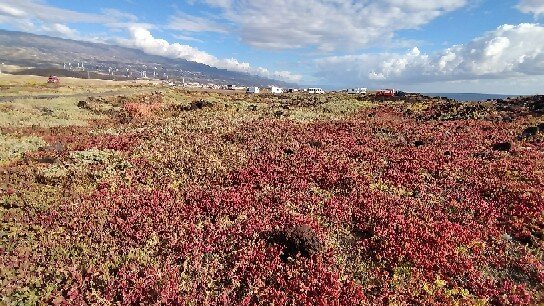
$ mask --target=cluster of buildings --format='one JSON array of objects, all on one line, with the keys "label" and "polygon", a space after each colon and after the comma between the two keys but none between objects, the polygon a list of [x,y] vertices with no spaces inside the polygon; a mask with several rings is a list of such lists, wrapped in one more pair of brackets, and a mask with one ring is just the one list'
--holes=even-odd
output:
[{"label": "cluster of buildings", "polygon": [[[229,90],[244,91],[249,94],[270,93],[274,94],[291,93],[295,93],[299,92],[313,94],[325,94],[326,92],[321,88],[316,87],[304,88],[290,88],[286,89],[276,86],[260,87],[254,86],[248,87],[233,85],[219,85],[209,84],[205,85],[196,83],[197,84],[187,83],[183,82],[182,86],[187,87],[200,88]],[[371,92],[366,88],[349,88],[339,91],[330,91],[333,92],[338,92],[342,93],[363,95],[372,94],[379,97],[402,97],[407,95],[405,92],[393,89],[384,89],[376,90]]]},{"label": "cluster of buildings", "polygon": [[[277,86],[259,87],[255,86],[249,87],[233,85],[220,85],[213,82],[214,80],[207,79],[197,72],[185,71],[180,70],[175,72],[169,71],[163,68],[159,68],[154,66],[125,64],[120,66],[110,62],[97,62],[92,63],[86,62],[63,63],[62,67],[67,70],[78,71],[91,71],[115,77],[120,77],[125,79],[162,80],[166,84],[170,86],[176,86],[190,88],[210,89],[219,90],[231,90],[244,91],[249,94],[268,93],[277,94],[303,92],[313,94],[323,94],[326,92],[321,88],[317,87],[303,88],[289,88],[285,89]],[[392,97],[405,96],[407,93],[393,89],[381,89],[371,92],[380,97]],[[351,94],[365,95],[370,93],[367,88],[349,88],[339,91],[331,91]],[[170,77],[169,72],[174,74]]]},{"label": "cluster of buildings", "polygon": [[248,87],[246,90],[247,93],[258,94],[256,93],[265,92],[275,94],[280,94],[286,92],[288,92],[288,90],[284,90],[283,88],[274,86],[270,86],[262,90],[258,87]]},{"label": "cluster of buildings", "polygon": [[256,87],[236,87],[232,85],[228,85],[227,89],[232,90],[236,90],[245,89],[247,93],[253,94],[264,93],[270,93],[275,94],[288,93],[305,92],[315,94],[324,94],[325,92],[322,88],[306,88],[302,89],[298,88],[292,88],[284,89],[280,87],[272,86],[264,88]]}]

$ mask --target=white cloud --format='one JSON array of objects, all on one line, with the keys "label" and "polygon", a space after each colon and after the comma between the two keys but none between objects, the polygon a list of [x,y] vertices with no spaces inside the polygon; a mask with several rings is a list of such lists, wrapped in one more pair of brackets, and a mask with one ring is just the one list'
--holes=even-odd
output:
[{"label": "white cloud", "polygon": [[167,28],[173,30],[193,32],[211,32],[226,33],[226,29],[221,25],[214,21],[209,18],[205,18],[188,15],[186,14],[179,13],[176,15],[171,17],[168,24]]},{"label": "white cloud", "polygon": [[[241,62],[233,58],[227,59],[220,59],[208,53],[187,45],[176,43],[172,44],[165,40],[154,38],[150,31],[158,27],[152,24],[140,23],[136,16],[113,9],[103,9],[101,14],[91,14],[78,12],[47,5],[38,0],[2,0],[6,3],[0,4],[0,24],[8,24],[14,28],[39,34],[46,34],[67,38],[80,39],[97,42],[115,41],[125,46],[136,48],[150,54],[163,56],[176,59],[184,59],[223,69],[254,74],[269,78],[279,79],[290,82],[298,82],[302,77],[286,71],[273,72],[261,67],[253,68],[249,63]],[[170,23],[166,28],[190,32],[210,31],[223,33],[226,31],[218,23],[204,18],[179,14],[171,18]],[[77,31],[68,26],[72,23],[83,23],[102,24],[112,29],[127,29],[130,35],[129,39],[111,38],[107,39],[98,37],[81,37]],[[191,37],[180,35],[183,40],[197,40]]]},{"label": "white cloud", "polygon": [[6,4],[2,4],[2,6],[0,6],[0,15],[5,15],[13,17],[21,18],[26,16],[26,14],[24,11]]},{"label": "white cloud", "polygon": [[0,14],[0,24],[7,24],[15,28],[15,29],[27,32],[32,32],[36,29],[36,25],[30,19],[16,18],[12,18],[12,17]]},{"label": "white cloud", "polygon": [[66,25],[58,23],[54,23],[49,25],[46,24],[42,25],[40,29],[44,32],[49,34],[63,36],[61,37],[75,39],[79,38],[79,35],[77,31],[71,28]]},{"label": "white cloud", "polygon": [[536,16],[540,16],[540,15],[544,14],[544,1],[540,0],[521,0],[517,7],[521,12],[526,13],[532,13]]},{"label": "white cloud", "polygon": [[34,0],[2,0],[2,3],[0,7],[0,15],[5,15],[17,18],[33,18],[38,19],[44,22],[51,22],[64,24],[73,22],[76,23],[102,23],[113,22],[117,16],[109,16],[105,14],[98,14],[82,13],[53,6],[47,5],[40,1]]},{"label": "white cloud", "polygon": [[319,75],[327,76],[325,81],[350,84],[354,83],[379,84],[417,84],[444,81],[490,79],[505,79],[517,77],[544,75],[544,26],[537,24],[521,24],[517,25],[504,25],[464,45],[456,45],[435,54],[421,53],[417,47],[404,54],[388,53],[370,54],[326,57],[316,61]]},{"label": "white cloud", "polygon": [[309,46],[314,46],[323,51],[330,51],[342,49],[357,49],[390,40],[396,31],[406,29],[414,29],[426,24],[444,13],[458,9],[466,5],[468,0],[368,0],[364,1],[342,0],[220,0],[204,0],[206,4],[216,7],[223,13],[223,17],[236,25],[244,42],[254,46],[270,49],[278,49],[299,48]]},{"label": "white cloud", "polygon": [[205,42],[204,41],[191,36],[178,34],[173,35],[173,37],[179,40],[188,41],[189,41],[201,43]]},{"label": "white cloud", "polygon": [[128,39],[119,39],[118,43],[125,46],[139,49],[149,54],[162,56],[174,59],[183,59],[208,65],[214,67],[233,71],[249,73],[271,78],[279,79],[290,82],[298,82],[302,76],[292,74],[286,71],[272,72],[264,68],[259,67],[255,68],[251,67],[249,63],[241,62],[233,58],[227,59],[220,59],[206,52],[190,46],[177,43],[170,43],[163,39],[155,38],[149,30],[143,27],[134,26],[129,28],[130,36]]},{"label": "white cloud", "polygon": [[82,23],[99,24],[104,24],[114,26],[116,23],[121,24],[137,21],[137,17],[133,15],[124,13],[113,9],[104,9],[101,14],[83,13],[48,5],[39,0],[2,0],[0,7],[0,24],[6,24],[15,29],[40,34],[44,34],[62,37],[63,38],[79,38],[78,32],[70,27],[70,24]]},{"label": "white cloud", "polygon": [[135,15],[117,10],[117,9],[106,8],[101,10],[103,14],[107,16],[116,20],[125,20],[129,22],[137,22],[139,18]]}]

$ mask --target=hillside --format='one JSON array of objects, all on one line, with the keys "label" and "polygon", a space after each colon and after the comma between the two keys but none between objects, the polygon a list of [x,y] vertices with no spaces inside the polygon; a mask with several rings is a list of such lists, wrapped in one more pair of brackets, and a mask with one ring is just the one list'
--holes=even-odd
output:
[{"label": "hillside", "polygon": [[[293,85],[281,81],[269,79],[245,73],[235,72],[211,67],[207,65],[180,59],[173,60],[165,57],[149,55],[139,50],[111,45],[63,39],[20,32],[0,30],[0,61],[8,65],[14,65],[34,68],[31,72],[46,75],[50,69],[63,69],[63,63],[72,63],[75,68],[79,62],[84,62],[87,70],[100,73],[107,78],[136,78],[142,70],[147,69],[147,76],[153,76],[153,67],[157,67],[157,75],[163,77],[167,75],[171,78],[183,78],[187,81],[193,82],[223,84],[233,84],[245,86],[267,86],[273,84],[286,87]],[[66,76],[80,75],[85,78],[86,73],[81,74],[65,71]],[[111,67],[114,72],[114,76],[108,75]],[[28,71],[23,71],[19,73],[28,73]],[[59,74],[63,76],[62,70]]]}]

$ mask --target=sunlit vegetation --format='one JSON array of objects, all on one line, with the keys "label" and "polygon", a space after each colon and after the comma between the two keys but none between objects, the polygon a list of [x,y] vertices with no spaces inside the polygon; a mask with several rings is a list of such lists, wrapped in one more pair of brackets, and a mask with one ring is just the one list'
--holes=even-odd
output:
[{"label": "sunlit vegetation", "polygon": [[433,101],[382,102],[331,94],[316,98],[309,95],[254,95],[190,92],[170,89],[155,93],[78,101],[71,104],[43,103],[47,113],[30,103],[15,108],[37,124],[18,124],[9,105],[1,105],[1,158],[0,195],[0,304],[28,305],[46,303],[70,305],[100,304],[237,305],[263,304],[286,305],[392,305],[415,304],[437,305],[536,304],[544,302],[544,191],[544,121],[537,105],[512,102],[477,107]]}]

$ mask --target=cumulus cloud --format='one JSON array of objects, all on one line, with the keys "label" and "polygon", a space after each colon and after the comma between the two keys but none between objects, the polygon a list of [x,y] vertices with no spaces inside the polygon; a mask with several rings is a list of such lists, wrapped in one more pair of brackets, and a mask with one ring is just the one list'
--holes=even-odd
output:
[{"label": "cumulus cloud", "polygon": [[403,54],[389,53],[337,56],[322,58],[316,61],[319,75],[325,75],[327,80],[335,83],[400,84],[428,83],[439,81],[471,80],[484,79],[505,79],[514,77],[535,76],[544,75],[544,26],[537,24],[520,24],[518,25],[504,25],[464,45],[456,45],[435,54],[426,54],[415,48]]},{"label": "cumulus cloud", "polygon": [[51,20],[43,20],[39,18],[35,18],[32,12],[28,12],[20,7],[7,5],[2,5],[0,8],[0,24],[8,24],[16,29],[30,32],[34,32],[68,38],[77,38],[78,34],[76,30],[69,27],[68,25]]},{"label": "cumulus cloud", "polygon": [[155,38],[147,28],[134,26],[128,28],[130,35],[129,39],[119,39],[118,43],[125,46],[139,49],[149,54],[162,56],[174,59],[183,59],[208,65],[214,67],[234,71],[254,74],[265,77],[278,79],[290,82],[298,82],[302,77],[286,71],[271,72],[267,69],[261,67],[253,68],[249,63],[241,62],[233,58],[227,59],[220,59],[206,52],[190,46],[177,43],[171,43],[163,39]]},{"label": "cumulus cloud", "polygon": [[73,23],[108,24],[123,23],[137,20],[136,16],[128,14],[112,9],[104,9],[101,14],[82,13],[45,4],[44,2],[37,0],[3,0],[0,6],[0,24],[7,24],[16,29],[34,33],[51,35],[66,38],[79,38],[78,32],[69,26]]},{"label": "cumulus cloud", "polygon": [[[223,69],[253,74],[269,78],[278,79],[290,82],[298,82],[302,76],[293,74],[287,71],[273,71],[260,67],[252,67],[249,63],[241,62],[234,58],[226,59],[221,59],[191,46],[177,43],[172,44],[165,40],[156,38],[151,34],[150,30],[158,27],[155,25],[138,22],[137,16],[112,9],[103,9],[101,14],[95,14],[83,13],[47,5],[38,0],[3,0],[0,10],[0,24],[8,24],[17,29],[35,33],[99,42],[115,42],[122,45],[139,49],[149,54],[158,55],[176,59],[184,59]],[[215,22],[204,18],[187,15],[180,13],[171,18],[169,24],[163,28],[189,32],[199,32],[208,31],[225,33],[225,29]],[[106,39],[98,37],[83,37],[74,29],[68,26],[72,23],[80,23],[103,24],[111,28],[127,29],[130,35],[129,39],[115,38]],[[189,36],[179,35],[180,39],[197,41]]]},{"label": "cumulus cloud", "polygon": [[50,24],[45,24],[41,26],[41,30],[46,33],[57,34],[63,37],[68,38],[78,38],[79,34],[76,30],[71,28],[66,25],[57,23],[54,23]]},{"label": "cumulus cloud", "polygon": [[224,18],[236,25],[244,42],[254,46],[269,49],[278,49],[299,48],[309,46],[314,46],[323,51],[331,51],[343,49],[357,49],[385,41],[390,40],[396,31],[406,29],[414,29],[426,24],[444,13],[459,9],[467,4],[468,0],[435,0],[429,1],[407,0],[369,0],[363,1],[341,0],[204,0],[204,3],[217,8],[222,12]]},{"label": "cumulus cloud", "polygon": [[537,16],[544,14],[544,1],[540,0],[521,0],[517,7],[521,12],[526,13],[531,13]]}]

